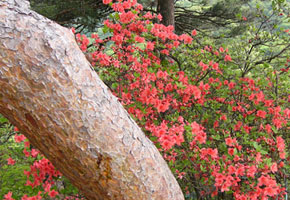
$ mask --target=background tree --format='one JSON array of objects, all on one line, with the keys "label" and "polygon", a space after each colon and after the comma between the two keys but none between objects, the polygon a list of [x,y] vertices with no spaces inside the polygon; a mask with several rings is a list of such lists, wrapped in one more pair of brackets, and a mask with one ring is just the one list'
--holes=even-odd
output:
[{"label": "background tree", "polygon": [[112,14],[112,9],[108,6],[104,4],[102,0],[66,0],[62,1],[54,0],[32,0],[30,1],[32,9],[39,13],[58,23],[63,26],[70,27],[74,26],[80,32],[90,32],[95,31],[98,27],[102,26],[103,19],[107,17],[111,12]]},{"label": "background tree", "polygon": [[[185,32],[190,33],[191,30],[196,29],[205,36],[213,37],[215,40],[219,38],[230,38],[241,35],[246,29],[246,25],[254,21],[256,17],[256,4],[262,5],[267,4],[268,9],[273,6],[277,9],[279,9],[285,6],[285,1],[281,1],[275,0],[271,1],[249,0],[181,0],[177,1],[171,0],[140,0],[139,3],[143,4],[145,11],[151,11],[156,13],[160,13],[163,17],[162,23],[166,25],[175,25],[175,31],[180,34]],[[75,26],[77,32],[91,32],[102,26],[102,20],[110,15],[113,10],[108,6],[103,4],[101,0],[67,0],[63,1],[49,0],[31,0],[31,6],[35,11],[64,26],[70,27]],[[248,19],[243,21],[243,17]]]},{"label": "background tree", "polygon": [[174,0],[158,0],[157,7],[157,12],[161,14],[162,16],[162,24],[167,25],[165,26],[173,25],[171,26],[175,27],[175,15]]},{"label": "background tree", "polygon": [[[235,16],[243,10],[242,6],[249,2],[249,0],[245,1],[232,0],[228,1],[223,0],[219,1],[203,1],[205,0],[192,1],[157,0],[153,1],[144,0],[139,2],[144,5],[145,10],[149,10],[157,13],[161,13],[163,17],[162,23],[166,25],[174,25],[177,32],[180,33],[187,31],[188,32],[195,29],[209,33],[214,30],[228,27],[241,21]],[[113,11],[109,7],[103,4],[101,0],[67,0],[63,1],[49,0],[31,0],[31,7],[37,12],[65,26],[75,26],[79,32],[96,30],[96,28],[101,26],[101,21],[109,15]]]}]

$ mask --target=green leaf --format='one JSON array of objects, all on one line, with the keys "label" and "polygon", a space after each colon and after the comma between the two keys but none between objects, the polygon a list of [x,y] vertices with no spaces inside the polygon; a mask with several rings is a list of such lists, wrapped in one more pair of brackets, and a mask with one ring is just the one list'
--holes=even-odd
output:
[{"label": "green leaf", "polygon": [[267,165],[270,166],[271,166],[272,160],[271,158],[267,158],[264,160]]},{"label": "green leaf", "polygon": [[0,116],[0,123],[8,123],[8,120],[1,115]]},{"label": "green leaf", "polygon": [[184,87],[182,83],[180,82],[176,82],[176,84],[179,88],[183,88]]},{"label": "green leaf", "polygon": [[207,171],[201,164],[200,167],[202,172],[206,172]]},{"label": "green leaf", "polygon": [[112,89],[116,89],[118,87],[118,83],[113,83],[112,85]]},{"label": "green leaf", "polygon": [[255,149],[258,149],[258,145],[257,142],[254,142],[253,145]]},{"label": "green leaf", "polygon": [[268,153],[268,152],[263,150],[262,150],[259,152],[263,155],[269,154]]},{"label": "green leaf", "polygon": [[139,76],[140,78],[140,74],[136,72],[134,72],[134,77],[138,78]]},{"label": "green leaf", "polygon": [[135,45],[141,49],[141,50],[145,50],[146,46],[144,43],[139,43]]},{"label": "green leaf", "polygon": [[220,135],[216,134],[217,135],[213,135],[212,138],[216,140],[220,140]]}]

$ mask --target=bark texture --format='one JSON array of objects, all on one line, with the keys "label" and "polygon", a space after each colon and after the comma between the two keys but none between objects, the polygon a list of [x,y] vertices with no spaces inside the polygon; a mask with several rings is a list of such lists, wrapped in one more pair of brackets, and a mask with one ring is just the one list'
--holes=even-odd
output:
[{"label": "bark texture", "polygon": [[114,199],[127,200],[131,199],[138,200],[180,200],[184,199],[183,195],[178,184],[167,165],[153,144],[148,140],[140,129],[91,68],[83,53],[79,49],[71,32],[67,29],[62,27],[30,10],[25,6],[18,5],[16,0],[1,0],[0,5],[0,112],[14,124],[30,141],[37,148],[89,199],[93,200]]},{"label": "bark texture", "polygon": [[161,23],[167,26],[170,25],[175,26],[174,9],[174,0],[158,0],[158,2],[157,11],[162,15],[162,19]]}]

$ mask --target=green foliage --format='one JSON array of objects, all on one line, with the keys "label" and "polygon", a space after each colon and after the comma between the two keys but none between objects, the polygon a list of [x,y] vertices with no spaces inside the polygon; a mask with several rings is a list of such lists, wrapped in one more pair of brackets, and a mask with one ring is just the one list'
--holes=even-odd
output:
[{"label": "green foliage", "polygon": [[[13,136],[15,133],[12,126],[8,122],[1,114],[0,116],[0,125],[1,123],[0,132],[0,189],[0,199],[4,199],[2,197],[10,191],[16,191],[14,196],[20,199],[24,194],[33,195],[37,194],[37,192],[32,190],[32,189],[25,186],[26,181],[26,177],[23,173],[23,170],[28,170],[32,160],[24,157],[22,152],[24,148],[24,144],[18,144],[14,142]],[[7,165],[7,158],[12,157],[16,162],[14,166]]]},{"label": "green foliage", "polygon": [[67,1],[67,0],[62,1],[56,0],[31,0],[30,2],[33,10],[64,26],[71,27],[77,27],[77,30],[81,32],[90,32],[95,31],[97,27],[102,26],[102,22],[104,18],[108,16],[112,11],[110,8],[102,3],[102,0],[71,0]]}]

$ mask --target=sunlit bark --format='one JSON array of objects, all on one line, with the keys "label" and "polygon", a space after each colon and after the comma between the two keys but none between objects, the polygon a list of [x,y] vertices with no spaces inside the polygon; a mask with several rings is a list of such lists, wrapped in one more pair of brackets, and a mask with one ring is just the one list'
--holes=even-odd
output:
[{"label": "sunlit bark", "polygon": [[15,4],[16,0],[2,0],[0,4],[0,112],[14,124],[29,139],[33,146],[37,147],[88,199],[128,199],[141,200],[145,199],[172,200],[185,199],[176,181],[166,163],[155,147],[146,137],[117,100],[99,78],[95,72],[90,69],[89,63],[76,44],[73,34],[68,30],[26,8]]}]

